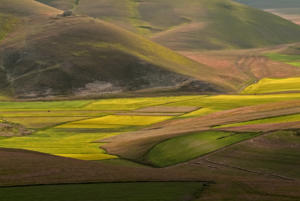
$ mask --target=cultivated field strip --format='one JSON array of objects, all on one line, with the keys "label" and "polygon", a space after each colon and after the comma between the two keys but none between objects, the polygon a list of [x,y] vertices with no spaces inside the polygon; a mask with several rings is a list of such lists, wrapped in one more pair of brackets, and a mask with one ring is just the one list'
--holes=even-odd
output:
[{"label": "cultivated field strip", "polygon": [[[35,130],[31,135],[16,137],[5,137],[0,139],[0,147],[24,149],[73,158],[88,160],[101,160],[122,157],[159,166],[166,166],[186,161],[230,145],[250,138],[257,135],[261,132],[269,131],[271,127],[276,129],[285,128],[298,128],[297,120],[300,109],[299,94],[287,94],[283,95],[246,95],[196,96],[129,98],[78,101],[28,102],[0,102],[0,117],[9,122],[14,122]],[[195,149],[187,143],[185,147],[194,150],[189,156],[180,156],[181,151],[173,156],[167,147],[176,142],[177,136],[187,137],[196,135],[196,142],[202,143],[206,140],[207,148]],[[207,135],[201,131],[211,130],[212,134]],[[245,131],[245,135],[238,134]],[[157,155],[156,152],[162,153]]]}]

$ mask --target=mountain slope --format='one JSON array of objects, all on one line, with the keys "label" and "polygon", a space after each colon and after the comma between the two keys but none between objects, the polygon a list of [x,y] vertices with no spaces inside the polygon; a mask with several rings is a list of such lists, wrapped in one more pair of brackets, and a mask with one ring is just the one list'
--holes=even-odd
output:
[{"label": "mountain slope", "polygon": [[109,23],[83,16],[71,16],[67,17],[57,16],[61,11],[30,0],[21,1],[13,0],[0,0],[0,12],[11,16],[21,22],[13,32],[7,35],[0,45],[0,58],[1,74],[0,90],[18,97],[34,97],[58,95],[100,95],[106,93],[116,93],[148,89],[159,90],[177,90],[209,92],[230,91],[234,90],[234,86],[226,83],[210,68],[188,59],[170,50]]},{"label": "mountain slope", "polygon": [[300,1],[296,0],[247,0],[234,0],[236,1],[257,8],[263,9],[276,15],[280,16],[293,22],[300,25]]},{"label": "mountain slope", "polygon": [[[300,28],[294,24],[277,16],[228,0],[184,0],[148,0],[142,1],[126,0],[122,1],[114,0],[100,0],[96,1],[90,0],[81,0],[76,2],[67,0],[54,0],[49,2],[51,6],[63,7],[61,2],[72,4],[73,10],[77,13],[83,14],[113,22],[135,32],[146,35],[155,41],[176,50],[222,49],[235,48],[247,48],[260,47],[278,44],[300,41]],[[46,0],[39,0],[44,2]]]}]

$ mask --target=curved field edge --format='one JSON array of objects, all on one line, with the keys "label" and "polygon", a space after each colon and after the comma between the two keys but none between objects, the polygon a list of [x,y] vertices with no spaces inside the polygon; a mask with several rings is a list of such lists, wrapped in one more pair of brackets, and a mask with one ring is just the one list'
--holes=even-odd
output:
[{"label": "curved field edge", "polygon": [[189,134],[187,134],[167,140],[156,145],[145,155],[145,161],[153,165],[160,167],[164,167],[184,162],[203,156],[207,154],[231,145],[260,135],[260,133],[237,133],[233,132],[211,131],[204,132],[200,132]]}]

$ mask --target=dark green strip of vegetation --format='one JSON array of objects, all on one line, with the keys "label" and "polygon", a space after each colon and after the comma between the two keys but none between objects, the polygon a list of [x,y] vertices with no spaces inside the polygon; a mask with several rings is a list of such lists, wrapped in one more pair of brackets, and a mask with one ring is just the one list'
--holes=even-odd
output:
[{"label": "dark green strip of vegetation", "polygon": [[203,190],[204,183],[196,182],[138,182],[136,183],[112,183],[90,184],[53,185],[21,187],[14,187],[0,188],[0,200],[3,201],[180,201],[185,200],[187,201],[196,199],[198,194]]}]

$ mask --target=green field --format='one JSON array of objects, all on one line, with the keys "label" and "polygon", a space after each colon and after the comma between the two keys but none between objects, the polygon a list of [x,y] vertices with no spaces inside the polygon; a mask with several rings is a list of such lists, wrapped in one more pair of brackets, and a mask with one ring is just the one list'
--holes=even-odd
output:
[{"label": "green field", "polygon": [[[100,148],[101,144],[95,142],[112,136],[121,134],[122,132],[135,130],[140,127],[149,125],[173,118],[168,116],[125,116],[109,115],[103,117],[73,122],[64,124],[45,130],[38,131],[32,135],[21,137],[8,138],[0,140],[0,147],[24,149],[62,156],[86,160],[99,160],[116,158],[118,157],[107,154]],[[42,124],[43,118],[38,117],[33,120],[41,121],[39,125]],[[57,119],[57,117],[49,117],[52,118]],[[71,117],[67,117],[68,120]]]},{"label": "green field", "polygon": [[275,79],[265,78],[259,81],[259,82],[249,86],[243,90],[242,94],[261,94],[274,93],[293,92],[299,92],[300,90],[300,78],[297,77],[295,78]]},{"label": "green field", "polygon": [[162,105],[175,102],[194,99],[194,98],[198,98],[200,96],[172,96],[168,97],[160,97],[130,98],[109,99],[103,100],[95,101],[85,107],[84,108],[84,109],[91,110],[104,110],[102,111],[111,110],[121,111],[123,110],[125,111],[132,110],[159,105]]},{"label": "green field", "polygon": [[203,108],[196,111],[192,112],[185,115],[182,117],[197,116],[201,116],[205,114],[213,113],[217,111],[227,110],[241,107],[248,106],[270,103],[293,100],[297,100],[300,98],[300,94],[296,93],[292,93],[290,94],[281,94],[259,95],[227,95],[205,96],[200,96],[196,98],[190,100],[182,101],[166,104],[165,106],[194,106]]},{"label": "green field", "polygon": [[275,53],[269,53],[265,55],[267,56],[267,57],[275,61],[283,62],[297,67],[300,67],[300,56],[298,55],[290,55]]},{"label": "green field", "polygon": [[1,200],[6,201],[58,201],[81,201],[85,200],[92,201],[144,201],[172,201],[193,200],[197,198],[203,189],[203,183],[199,182],[137,182],[135,183],[111,183],[89,184],[58,185],[38,186],[0,188]]},{"label": "green field", "polygon": [[145,156],[145,160],[156,166],[163,167],[172,165],[190,160],[204,155],[217,150],[224,147],[247,139],[252,138],[258,135],[257,133],[238,133],[215,131],[207,131],[198,133],[188,134],[165,141],[157,145],[149,151],[147,155]]},{"label": "green field", "polygon": [[35,110],[59,110],[63,110],[75,108],[81,108],[88,104],[92,102],[93,101],[87,100],[78,100],[74,101],[51,101],[35,102],[37,101],[31,102],[0,102],[0,110],[16,110],[23,109],[30,110],[28,109]]},{"label": "green field", "polygon": [[[123,98],[96,100],[70,101],[20,102],[0,102],[0,114],[1,118],[11,122],[18,123],[28,128],[34,129],[32,135],[17,137],[2,137],[0,140],[0,147],[26,149],[56,155],[87,160],[99,160],[116,158],[116,156],[108,154],[99,147],[103,145],[100,141],[109,137],[122,134],[129,131],[136,131],[157,123],[180,118],[192,118],[241,107],[268,103],[272,103],[290,100],[299,100],[300,94],[289,94],[259,95],[241,95],[195,96],[160,97],[138,98]],[[156,165],[161,166],[169,165],[185,161],[247,138],[253,136],[253,134],[235,135],[217,141],[214,139],[224,135],[228,135],[228,133],[217,132],[212,135],[207,133],[184,136],[187,150],[190,142],[194,138],[200,139],[199,144],[202,140],[206,140],[207,147],[201,147],[201,149],[195,149],[191,146],[194,151],[189,151],[188,155],[175,152],[181,150],[164,150],[174,146],[173,143],[178,143],[177,137],[156,146],[149,154],[147,160]],[[178,116],[170,116],[164,115],[164,111],[159,113],[160,116],[152,116],[153,106],[161,106],[168,111],[174,107],[174,110],[181,106],[194,106],[199,109],[191,112],[175,114]],[[237,125],[241,125],[251,123],[264,123],[275,122],[296,121],[300,117],[297,115],[293,115],[248,122],[238,122]],[[173,154],[178,155],[175,159]],[[124,112],[119,115],[118,112]],[[126,112],[134,112],[131,114]]]},{"label": "green field", "polygon": [[65,124],[57,127],[60,128],[96,128],[114,127],[135,126],[146,126],[173,118],[169,116],[138,116],[118,115],[109,115],[102,117],[79,121],[74,122]]},{"label": "green field", "polygon": [[100,160],[112,158],[116,158],[116,156],[112,156],[105,153],[105,151],[99,148],[102,143],[94,143],[94,141],[113,136],[120,133],[106,132],[88,132],[64,131],[56,129],[49,129],[47,130],[39,131],[29,136],[9,138],[0,139],[0,147],[13,148],[23,149],[41,152],[56,155],[74,158],[86,160]]}]

